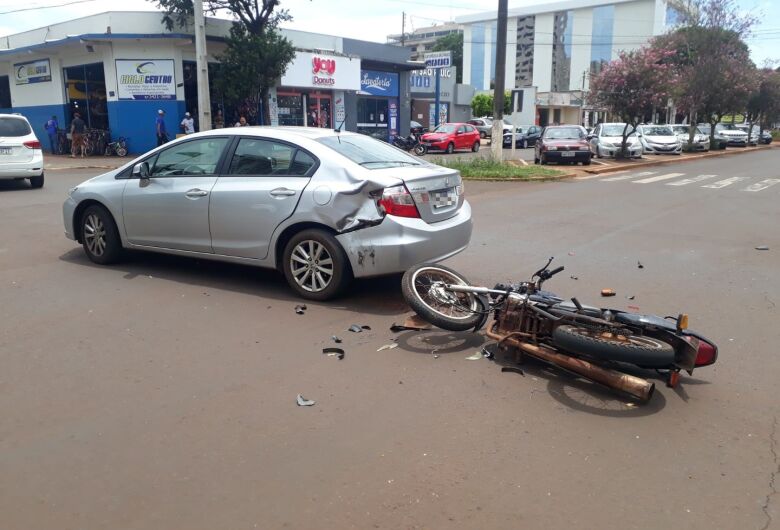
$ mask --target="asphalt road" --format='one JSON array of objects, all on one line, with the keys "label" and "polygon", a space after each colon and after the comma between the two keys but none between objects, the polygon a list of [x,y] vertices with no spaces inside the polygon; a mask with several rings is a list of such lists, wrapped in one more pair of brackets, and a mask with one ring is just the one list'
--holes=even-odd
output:
[{"label": "asphalt road", "polygon": [[[690,313],[691,325],[721,345],[719,363],[684,377],[677,391],[659,385],[651,404],[634,408],[598,388],[529,363],[523,375],[501,372],[499,362],[465,360],[484,343],[481,335],[401,332],[396,349],[376,351],[394,336],[387,328],[407,315],[395,278],[359,282],[343,300],[326,304],[309,303],[305,316],[293,313],[294,301],[278,274],[237,266],[139,253],[113,267],[92,266],[78,246],[63,237],[59,208],[67,189],[89,175],[75,171],[49,172],[44,190],[0,182],[0,529],[22,529],[471,528],[769,529],[780,526],[778,354],[780,285],[780,184],[765,179],[780,178],[779,150],[650,168],[647,175],[622,174],[541,184],[466,184],[476,217],[471,248],[448,262],[478,284],[524,279],[551,255],[567,269],[547,287],[583,301],[664,314]],[[334,333],[344,339],[345,360],[319,353]],[[617,297],[602,301],[597,293],[606,286],[617,290]],[[345,331],[352,323],[370,325],[371,331],[355,334]],[[313,407],[296,407],[297,393],[317,402]]]}]

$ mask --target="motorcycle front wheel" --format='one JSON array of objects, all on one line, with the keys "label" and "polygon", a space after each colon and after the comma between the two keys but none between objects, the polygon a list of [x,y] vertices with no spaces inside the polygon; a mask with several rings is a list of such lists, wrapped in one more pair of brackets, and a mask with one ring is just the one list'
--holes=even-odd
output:
[{"label": "motorcycle front wheel", "polygon": [[447,290],[445,286],[451,284],[469,286],[470,284],[466,278],[450,268],[436,264],[421,264],[410,269],[405,272],[402,279],[402,293],[406,301],[421,318],[435,326],[451,331],[465,331],[475,327],[481,319],[483,313],[486,309],[476,294],[472,293],[463,293]]},{"label": "motorcycle front wheel", "polygon": [[422,156],[427,153],[427,149],[425,146],[417,144],[414,148],[414,153],[418,156]]}]

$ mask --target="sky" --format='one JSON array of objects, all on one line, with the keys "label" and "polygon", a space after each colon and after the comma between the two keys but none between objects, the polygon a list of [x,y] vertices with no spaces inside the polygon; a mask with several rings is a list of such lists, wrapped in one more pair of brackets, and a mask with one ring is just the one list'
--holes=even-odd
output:
[{"label": "sky", "polygon": [[[385,42],[387,34],[400,33],[402,19],[405,12],[406,30],[441,23],[459,16],[497,9],[497,0],[281,0],[282,7],[287,8],[294,19],[284,27],[380,42]],[[61,5],[74,0],[33,0],[23,3],[18,0],[0,0],[0,36],[28,30],[86,15],[112,10],[155,10],[156,2],[145,0],[123,0],[119,5],[111,0],[88,0],[62,7],[42,9],[43,6]],[[754,34],[748,41],[754,62],[761,67],[768,60],[780,60],[780,10],[777,5],[780,0],[735,0],[741,9],[759,17],[760,22],[754,29]],[[530,3],[522,0],[509,0],[509,8]],[[533,0],[534,4],[550,3],[557,0]],[[13,13],[3,13],[24,8],[32,10]]]}]

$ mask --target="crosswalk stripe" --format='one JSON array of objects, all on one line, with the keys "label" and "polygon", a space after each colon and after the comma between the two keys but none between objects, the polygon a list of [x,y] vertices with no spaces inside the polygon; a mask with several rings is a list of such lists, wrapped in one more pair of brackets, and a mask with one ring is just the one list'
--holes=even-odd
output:
[{"label": "crosswalk stripe", "polygon": [[684,175],[684,173],[670,173],[668,174],[661,175],[639,180],[632,182],[635,183],[639,183],[644,184],[656,182],[664,180],[667,180],[679,177]]},{"label": "crosswalk stripe", "polygon": [[665,185],[674,186],[682,186],[690,184],[703,181],[718,176],[716,175],[698,175],[698,176],[685,179],[669,183]]},{"label": "crosswalk stripe", "polygon": [[633,173],[626,175],[622,175],[614,177],[604,179],[600,182],[608,182],[626,180],[636,178],[645,177],[650,175],[654,175],[656,172],[651,171],[647,172]]},{"label": "crosswalk stripe", "polygon": [[704,185],[701,187],[715,189],[720,189],[738,182],[742,181],[746,179],[746,177],[733,177],[715,182],[710,184]]},{"label": "crosswalk stripe", "polygon": [[752,184],[741,191],[756,192],[763,190],[780,182],[780,178],[769,178],[753,184]]}]

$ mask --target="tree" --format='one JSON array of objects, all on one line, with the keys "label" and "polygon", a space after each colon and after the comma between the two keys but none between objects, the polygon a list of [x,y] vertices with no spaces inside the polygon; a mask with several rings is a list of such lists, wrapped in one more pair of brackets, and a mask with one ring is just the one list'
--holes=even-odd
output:
[{"label": "tree", "polygon": [[[245,108],[250,117],[254,116],[262,101],[264,123],[270,122],[268,93],[270,89],[283,74],[296,53],[291,42],[277,32],[278,23],[291,20],[288,10],[278,8],[281,0],[204,0],[204,12],[213,15],[222,11],[230,12],[235,19],[229,36],[226,40],[227,48],[224,54],[219,57],[220,63],[216,70],[215,87],[222,92],[225,99],[232,104]],[[194,12],[193,0],[154,0],[164,12],[163,19],[169,30],[176,24],[185,27],[191,20]]]},{"label": "tree", "polygon": [[451,51],[452,57],[452,63],[456,68],[456,83],[462,83],[463,34],[459,31],[457,31],[446,35],[437,39],[431,51]]},{"label": "tree", "polygon": [[619,116],[625,124],[619,156],[626,157],[628,136],[635,131],[637,126],[653,113],[654,109],[665,106],[671,93],[673,82],[673,73],[671,68],[665,61],[668,54],[653,48],[644,48],[634,51],[622,52],[617,59],[603,66],[602,71],[591,78],[590,84],[589,101]]},{"label": "tree", "polygon": [[754,123],[759,125],[761,132],[767,127],[771,127],[780,117],[780,73],[771,69],[763,69],[759,71],[759,81],[757,89],[752,93],[747,106],[747,117],[750,123],[751,131]]},{"label": "tree", "polygon": [[[493,114],[494,95],[490,93],[481,93],[475,95],[471,102],[472,114],[474,117],[489,116]],[[504,112],[506,114],[510,114],[512,110],[511,92],[505,91]]]}]

